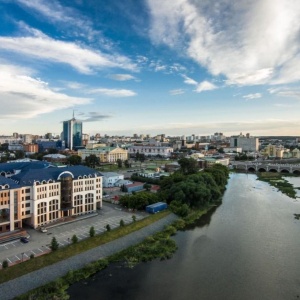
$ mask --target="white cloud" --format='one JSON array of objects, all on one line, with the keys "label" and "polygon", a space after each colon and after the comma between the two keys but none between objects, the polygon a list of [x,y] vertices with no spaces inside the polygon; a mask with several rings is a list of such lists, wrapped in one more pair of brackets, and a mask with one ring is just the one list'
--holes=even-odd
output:
[{"label": "white cloud", "polygon": [[67,42],[53,39],[44,35],[45,36],[23,37],[0,37],[0,50],[3,50],[20,54],[47,61],[59,63],[68,64],[80,72],[86,74],[92,74],[95,70],[103,68],[121,68],[134,71],[138,68],[128,58],[120,55],[108,55],[98,51],[83,47],[71,42]]},{"label": "white cloud", "polygon": [[108,77],[115,80],[120,81],[135,80],[136,80],[136,77],[133,76],[129,74],[111,74],[113,75],[109,75]]},{"label": "white cloud", "polygon": [[202,81],[204,82],[199,83],[197,86],[195,91],[198,93],[205,91],[209,91],[212,90],[217,89],[217,86],[207,81]]},{"label": "white cloud", "polygon": [[170,95],[179,95],[184,93],[184,90],[182,89],[173,89],[175,90],[171,90],[169,91]]},{"label": "white cloud", "polygon": [[198,85],[198,82],[191,78],[185,75],[182,75],[183,79],[184,77],[184,82],[185,84],[194,85]]},{"label": "white cloud", "polygon": [[[30,13],[36,12],[39,16],[43,16],[43,20],[47,20],[49,23],[62,25],[66,28],[68,28],[68,32],[73,36],[80,37],[91,41],[96,39],[101,40],[101,44],[105,43],[104,48],[108,46],[109,42],[104,39],[101,32],[94,29],[91,21],[81,13],[73,8],[61,5],[58,1],[54,0],[49,1],[41,0],[16,0],[17,3],[26,9],[27,8]],[[63,31],[66,33],[66,30]]]},{"label": "white cloud", "polygon": [[286,97],[300,99],[300,88],[296,87],[295,88],[287,87],[280,87],[278,88],[272,88],[268,89],[269,93],[272,94],[277,95],[275,96]]},{"label": "white cloud", "polygon": [[45,82],[38,78],[33,77],[32,70],[26,69],[15,65],[3,64],[2,63],[0,73],[0,108],[0,119],[25,119],[32,118],[41,114],[48,113],[58,110],[68,108],[77,105],[89,104],[93,100],[90,98],[86,98],[72,97],[62,93],[57,92],[53,89]]},{"label": "white cloud", "polygon": [[262,97],[262,94],[260,93],[255,93],[251,94],[245,95],[242,97],[248,100],[250,100],[257,99]]},{"label": "white cloud", "polygon": [[225,76],[227,84],[247,85],[281,83],[299,81],[300,75],[300,45],[299,41],[300,23],[300,2],[296,0],[256,0],[250,1],[246,0],[234,1],[230,0],[208,1],[182,0],[163,1],[159,0],[148,0],[152,23],[150,31],[150,36],[153,42],[167,45],[181,53],[184,53],[204,67],[214,76]]},{"label": "white cloud", "polygon": [[83,84],[78,82],[68,81],[60,81],[68,88],[73,89],[75,90],[84,88],[86,86]]},{"label": "white cloud", "polygon": [[93,89],[88,91],[87,93],[90,94],[95,94],[108,96],[113,97],[129,97],[137,95],[134,91],[129,90],[125,89],[114,89],[100,88],[96,88],[98,89]]},{"label": "white cloud", "polygon": [[105,114],[97,112],[90,112],[86,113],[80,113],[81,119],[82,119],[84,123],[90,122],[94,122],[101,121],[112,118],[112,115]]}]

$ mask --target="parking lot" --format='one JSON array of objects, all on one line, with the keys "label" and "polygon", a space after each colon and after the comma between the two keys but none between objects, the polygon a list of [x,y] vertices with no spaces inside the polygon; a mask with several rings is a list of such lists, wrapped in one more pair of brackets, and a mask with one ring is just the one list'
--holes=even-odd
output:
[{"label": "parking lot", "polygon": [[5,244],[0,244],[0,266],[5,259],[11,264],[18,263],[23,261],[29,259],[31,254],[38,256],[46,253],[50,251],[50,246],[52,238],[55,236],[58,242],[61,247],[65,246],[71,243],[72,236],[76,235],[79,241],[89,237],[89,231],[92,225],[94,227],[96,234],[100,234],[106,231],[106,225],[109,224],[112,229],[120,226],[120,221],[121,219],[127,224],[132,222],[133,213],[138,221],[148,215],[143,212],[135,212],[135,213],[124,211],[118,206],[107,203],[103,203],[103,208],[90,217],[70,223],[64,224],[51,228],[45,233],[31,229],[26,230],[30,236],[28,243],[22,243],[19,239]]}]

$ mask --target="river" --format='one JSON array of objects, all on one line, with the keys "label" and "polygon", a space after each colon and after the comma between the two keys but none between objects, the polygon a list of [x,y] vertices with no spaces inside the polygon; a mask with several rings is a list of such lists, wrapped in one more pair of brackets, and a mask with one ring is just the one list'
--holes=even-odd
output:
[{"label": "river", "polygon": [[205,217],[192,229],[180,232],[174,237],[178,246],[178,250],[170,260],[145,263],[140,264],[132,269],[114,265],[88,279],[70,287],[69,292],[71,299],[101,299],[158,300],[165,299],[174,300],[195,299],[262,300],[275,300],[300,299],[300,220],[294,219],[294,213],[300,213],[300,201],[289,198],[266,183],[256,180],[256,174],[231,174],[227,189],[224,195],[222,205]]}]

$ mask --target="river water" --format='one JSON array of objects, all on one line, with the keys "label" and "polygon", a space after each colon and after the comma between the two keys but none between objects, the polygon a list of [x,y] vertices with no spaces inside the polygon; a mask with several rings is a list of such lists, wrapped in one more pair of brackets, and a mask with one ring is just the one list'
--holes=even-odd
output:
[{"label": "river water", "polygon": [[179,248],[172,259],[164,261],[156,261],[140,264],[132,269],[125,268],[115,265],[110,267],[87,280],[76,284],[70,287],[69,292],[71,299],[102,299],[157,300],[164,299],[175,300],[194,299],[265,300],[275,300],[300,299],[300,221],[293,218],[295,213],[300,213],[300,201],[289,198],[266,183],[256,180],[256,175],[250,174],[232,174],[223,198],[223,203],[213,212],[203,218],[195,228],[180,232],[174,237]]}]

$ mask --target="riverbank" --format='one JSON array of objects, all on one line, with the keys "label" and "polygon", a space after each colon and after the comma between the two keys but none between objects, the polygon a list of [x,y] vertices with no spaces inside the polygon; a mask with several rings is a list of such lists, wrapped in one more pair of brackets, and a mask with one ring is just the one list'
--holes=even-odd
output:
[{"label": "riverbank", "polygon": [[147,237],[159,231],[163,230],[164,227],[174,222],[178,217],[173,214],[169,214],[168,216],[150,225],[111,242],[102,245],[64,260],[14,279],[4,283],[0,284],[0,300],[9,300],[26,293],[29,291],[54,281],[58,278],[63,277],[69,270],[77,270],[83,268],[87,265],[102,258],[107,257],[124,249],[141,242]]}]

